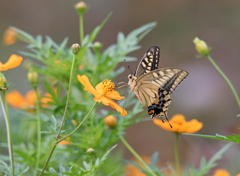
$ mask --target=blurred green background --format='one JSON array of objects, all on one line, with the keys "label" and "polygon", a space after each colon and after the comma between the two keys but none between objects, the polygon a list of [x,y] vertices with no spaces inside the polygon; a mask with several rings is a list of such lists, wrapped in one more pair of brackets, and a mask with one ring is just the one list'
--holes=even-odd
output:
[{"label": "blurred green background", "polygon": [[[155,45],[161,47],[160,67],[173,67],[185,69],[190,74],[172,95],[172,101],[168,115],[182,114],[189,120],[195,118],[204,124],[202,130],[197,133],[214,135],[216,134],[229,135],[233,133],[239,134],[240,119],[236,116],[239,112],[239,108],[229,87],[206,58],[198,58],[192,41],[196,35],[201,39],[205,40],[212,49],[211,55],[215,61],[232,82],[236,90],[240,94],[239,68],[240,62],[240,23],[239,19],[240,13],[240,1],[234,0],[211,0],[181,0],[164,1],[158,0],[118,1],[90,0],[84,2],[90,6],[90,10],[84,15],[84,26],[85,34],[89,34],[111,11],[112,16],[98,36],[96,40],[103,43],[103,49],[117,42],[116,36],[120,30],[126,35],[134,29],[150,22],[156,21],[158,26],[139,43],[143,47],[130,55],[139,59],[135,62],[119,64],[125,66],[130,65],[134,71],[139,61],[148,48]],[[35,36],[39,34],[48,35],[57,42],[61,42],[65,37],[69,37],[69,47],[74,43],[79,43],[78,15],[73,6],[80,1],[72,0],[45,0],[37,1],[27,0],[21,1],[7,0],[0,0],[0,35],[2,36],[7,26],[13,26],[23,30]],[[174,162],[174,134],[163,130],[150,121],[135,124],[127,129],[125,138],[141,156],[150,156],[155,151],[159,151],[159,158],[162,163]],[[192,163],[198,166],[201,155],[209,158],[221,148],[226,142],[180,135],[180,160],[183,165]],[[24,93],[31,89],[27,81],[26,70],[21,67],[4,72],[10,86],[10,90],[17,89]],[[239,172],[240,157],[235,153],[239,153],[239,147],[235,144],[225,153],[223,158],[217,167],[224,168],[233,173]],[[20,41],[10,46],[0,45],[0,61],[5,62],[12,53],[18,54],[19,50],[25,50],[25,44]],[[126,149],[125,158],[130,159],[133,157]],[[119,78],[125,77],[129,74],[127,69]],[[0,127],[5,128],[4,121],[0,118]],[[117,148],[125,148],[121,144]]]}]

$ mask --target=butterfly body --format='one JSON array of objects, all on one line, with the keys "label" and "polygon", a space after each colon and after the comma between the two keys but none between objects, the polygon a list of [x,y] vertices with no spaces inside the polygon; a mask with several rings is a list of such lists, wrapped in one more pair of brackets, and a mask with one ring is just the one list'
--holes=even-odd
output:
[{"label": "butterfly body", "polygon": [[148,106],[148,113],[152,118],[158,116],[162,118],[163,117],[167,118],[167,113],[169,104],[170,106],[171,100],[170,95],[188,74],[186,71],[180,69],[170,68],[164,68],[158,69],[159,60],[160,52],[160,47],[154,46],[147,51],[141,60],[136,70],[134,75],[129,74],[128,78],[129,80],[128,84],[131,90],[135,92],[136,95],[140,101],[144,106]]}]

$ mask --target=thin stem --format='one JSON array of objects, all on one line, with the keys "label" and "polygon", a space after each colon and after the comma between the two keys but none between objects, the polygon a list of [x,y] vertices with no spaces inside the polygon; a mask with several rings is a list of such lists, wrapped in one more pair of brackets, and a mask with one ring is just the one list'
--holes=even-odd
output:
[{"label": "thin stem", "polygon": [[83,14],[80,14],[79,17],[79,25],[80,35],[80,39],[81,45],[83,45],[84,35],[83,21]]},{"label": "thin stem", "polygon": [[93,106],[92,108],[82,122],[77,126],[75,130],[74,130],[69,134],[63,138],[57,141],[55,141],[55,143],[52,149],[46,162],[43,169],[42,170],[42,171],[39,176],[43,176],[42,175],[48,164],[48,162],[49,162],[52,155],[55,149],[59,142],[60,142],[70,136],[77,131],[77,130],[87,119],[97,104],[97,101]]},{"label": "thin stem", "polygon": [[99,102],[95,102],[95,103],[92,108],[87,115],[83,120],[72,132],[61,139],[60,139],[56,142],[58,143],[67,138],[76,132],[81,126],[88,118],[91,113],[97,104]]},{"label": "thin stem", "polygon": [[11,128],[9,115],[8,111],[8,107],[5,94],[5,91],[3,91],[3,92],[5,103],[6,113],[5,111],[3,103],[1,96],[0,94],[0,101],[3,112],[3,113],[5,120],[7,133],[8,143],[8,147],[10,160],[12,173],[12,176],[14,176],[14,165],[13,150],[11,136]]},{"label": "thin stem", "polygon": [[152,174],[150,175],[156,176],[156,175],[151,169],[142,159],[135,151],[127,142],[120,133],[117,133],[120,139],[123,143],[128,149],[139,161],[148,172]]},{"label": "thin stem", "polygon": [[44,172],[47,166],[54,151],[57,145],[57,143],[55,143],[52,149],[46,162],[43,169],[42,170],[39,176],[43,176],[42,175]]},{"label": "thin stem", "polygon": [[174,146],[175,156],[175,160],[178,174],[180,174],[180,165],[179,158],[178,145],[178,141],[179,133],[175,133],[175,142]]},{"label": "thin stem", "polygon": [[74,55],[71,68],[70,76],[69,81],[69,85],[67,99],[65,109],[62,120],[58,134],[56,137],[56,140],[54,145],[51,151],[51,153],[50,153],[46,162],[43,169],[42,170],[39,176],[41,176],[44,172],[44,171],[46,168],[55,149],[58,143],[57,142],[60,136],[62,127],[65,119],[66,114],[69,101],[70,94],[71,90],[71,82],[73,70],[75,59],[75,55]]},{"label": "thin stem", "polygon": [[231,89],[234,95],[240,109],[240,100],[236,91],[234,87],[230,81],[227,77],[221,70],[214,61],[209,54],[207,57],[211,63],[212,63],[215,68],[227,83]]},{"label": "thin stem", "polygon": [[75,59],[75,55],[74,55],[71,68],[70,76],[69,81],[69,85],[67,99],[65,109],[62,120],[58,134],[56,138],[56,142],[59,138],[61,133],[61,131],[65,118],[68,106],[69,100],[71,89],[71,83],[73,70]]},{"label": "thin stem", "polygon": [[37,87],[34,88],[36,93],[37,98],[36,103],[37,113],[36,111],[37,115],[37,154],[36,169],[36,174],[35,174],[36,176],[38,171],[40,158],[41,150],[41,127],[40,112],[40,106],[39,97],[37,89]]}]

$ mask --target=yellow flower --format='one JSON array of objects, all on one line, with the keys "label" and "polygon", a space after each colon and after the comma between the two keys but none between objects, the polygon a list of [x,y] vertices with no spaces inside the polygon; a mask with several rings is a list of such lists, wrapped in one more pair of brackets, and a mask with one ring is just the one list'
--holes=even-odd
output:
[{"label": "yellow flower", "polygon": [[226,170],[222,169],[219,169],[215,171],[213,176],[230,176],[230,175]]},{"label": "yellow flower", "polygon": [[192,121],[186,122],[186,121],[184,116],[180,114],[175,114],[169,122],[172,124],[172,128],[170,127],[168,123],[162,123],[162,120],[158,119],[153,119],[153,122],[157,125],[166,130],[171,131],[178,133],[193,133],[201,129],[203,125],[203,124],[195,119],[190,120]]},{"label": "yellow flower", "polygon": [[3,38],[3,44],[6,45],[10,45],[16,42],[17,38],[16,40],[16,34],[17,34],[16,30],[15,30],[11,27],[9,27],[5,32]]},{"label": "yellow flower", "polygon": [[14,68],[20,65],[23,59],[21,56],[18,56],[14,54],[13,53],[5,64],[2,64],[0,61],[0,71],[6,71],[6,70]]},{"label": "yellow flower", "polygon": [[110,128],[112,128],[116,126],[117,124],[117,120],[113,115],[109,115],[105,117],[105,124]]},{"label": "yellow flower", "polygon": [[36,98],[36,94],[34,90],[29,91],[24,97],[20,92],[19,92],[15,90],[6,94],[6,99],[9,104],[13,107],[17,109],[23,109],[32,110],[31,106],[35,106],[35,102],[37,97]]},{"label": "yellow flower", "polygon": [[71,121],[74,126],[77,126],[77,121],[75,120],[73,120]]},{"label": "yellow flower", "polygon": [[97,85],[95,88],[95,90],[89,81],[88,77],[85,75],[82,76],[78,75],[78,80],[83,84],[85,88],[83,89],[91,93],[96,97],[92,98],[97,102],[102,102],[103,105],[109,106],[109,105],[116,110],[121,113],[121,115],[125,117],[127,114],[127,112],[121,107],[118,104],[111,100],[112,99],[120,100],[126,97],[121,97],[118,92],[114,91],[115,86],[111,81],[107,80],[105,80]]}]

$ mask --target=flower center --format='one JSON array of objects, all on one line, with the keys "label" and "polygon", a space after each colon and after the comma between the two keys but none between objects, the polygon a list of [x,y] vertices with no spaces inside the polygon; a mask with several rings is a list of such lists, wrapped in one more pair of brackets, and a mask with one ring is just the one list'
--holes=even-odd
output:
[{"label": "flower center", "polygon": [[115,87],[114,83],[111,82],[111,80],[107,80],[107,79],[103,81],[102,84],[102,95],[105,95],[109,92],[113,91]]}]

